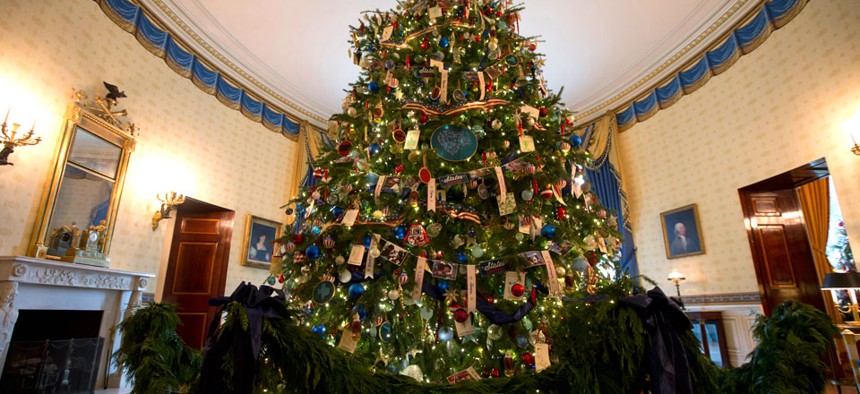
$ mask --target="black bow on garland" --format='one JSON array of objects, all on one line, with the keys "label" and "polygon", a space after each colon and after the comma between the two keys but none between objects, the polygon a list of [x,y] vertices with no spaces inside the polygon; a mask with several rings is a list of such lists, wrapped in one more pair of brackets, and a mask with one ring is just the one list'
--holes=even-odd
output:
[{"label": "black bow on garland", "polygon": [[692,384],[689,363],[685,349],[681,341],[680,332],[692,330],[692,324],[686,315],[674,301],[665,295],[659,287],[655,287],[644,294],[640,294],[619,300],[619,305],[631,307],[636,310],[643,323],[650,335],[650,342],[646,349],[646,354],[653,392],[659,394],[677,393],[681,394],[692,393]]},{"label": "black bow on garland", "polygon": [[[210,299],[208,304],[222,307],[211,323],[204,350],[203,362],[199,384],[199,392],[212,393],[224,392],[229,389],[221,382],[224,378],[221,367],[228,355],[232,355],[234,370],[232,378],[234,392],[252,392],[257,363],[261,348],[261,339],[263,319],[279,319],[286,315],[285,296],[284,291],[263,285],[259,288],[249,283],[242,282],[230,296]],[[224,310],[232,301],[243,305],[248,318],[248,330],[244,332],[235,332],[225,329],[220,335],[216,335]]]}]

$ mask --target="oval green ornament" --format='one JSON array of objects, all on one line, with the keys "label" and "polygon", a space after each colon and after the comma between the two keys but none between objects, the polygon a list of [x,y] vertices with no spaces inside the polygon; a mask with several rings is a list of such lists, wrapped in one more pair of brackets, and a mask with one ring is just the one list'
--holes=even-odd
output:
[{"label": "oval green ornament", "polygon": [[315,303],[326,303],[332,299],[335,293],[335,288],[333,283],[329,281],[322,281],[315,286],[313,291],[312,298]]},{"label": "oval green ornament", "polygon": [[436,129],[431,136],[431,146],[440,158],[449,161],[464,161],[469,159],[476,153],[478,144],[476,135],[467,127],[454,125],[445,125]]}]

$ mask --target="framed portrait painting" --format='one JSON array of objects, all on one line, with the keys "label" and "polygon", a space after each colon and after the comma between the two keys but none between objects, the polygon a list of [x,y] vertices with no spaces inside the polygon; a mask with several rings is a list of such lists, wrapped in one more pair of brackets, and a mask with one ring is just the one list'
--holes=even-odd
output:
[{"label": "framed portrait painting", "polygon": [[274,221],[261,218],[250,214],[248,217],[245,235],[243,259],[242,258],[243,265],[260,268],[270,268],[275,252],[275,240],[280,237],[281,233],[282,224]]},{"label": "framed portrait painting", "polygon": [[669,259],[701,254],[705,254],[705,246],[703,241],[703,237],[696,203],[661,213],[661,219],[664,241],[667,257]]}]

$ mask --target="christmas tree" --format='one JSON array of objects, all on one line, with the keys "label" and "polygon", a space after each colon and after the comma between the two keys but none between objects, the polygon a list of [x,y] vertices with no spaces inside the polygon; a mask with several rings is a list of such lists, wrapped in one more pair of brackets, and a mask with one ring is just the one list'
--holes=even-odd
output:
[{"label": "christmas tree", "polygon": [[359,26],[351,28],[352,58],[362,71],[343,102],[343,113],[333,116],[338,134],[333,147],[324,147],[314,162],[317,184],[302,191],[288,211],[295,221],[280,241],[285,255],[274,270],[288,292],[291,305],[304,311],[304,325],[325,341],[365,361],[379,371],[407,374],[420,380],[440,382],[534,373],[553,363],[547,327],[565,317],[563,303],[595,301],[618,280],[616,222],[590,192],[583,171],[591,160],[574,128],[573,115],[560,104],[560,94],[549,90],[540,70],[544,63],[536,38],[519,36],[519,8],[504,0],[402,1],[396,10],[366,13]]}]

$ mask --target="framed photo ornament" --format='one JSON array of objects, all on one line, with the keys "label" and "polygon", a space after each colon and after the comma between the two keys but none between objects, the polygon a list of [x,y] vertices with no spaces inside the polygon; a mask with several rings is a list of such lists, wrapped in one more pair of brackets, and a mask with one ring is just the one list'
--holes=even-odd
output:
[{"label": "framed photo ornament", "polygon": [[242,264],[246,266],[269,269],[275,254],[274,248],[275,246],[274,241],[281,236],[282,224],[278,222],[262,218],[252,215],[248,215],[244,243]]}]

